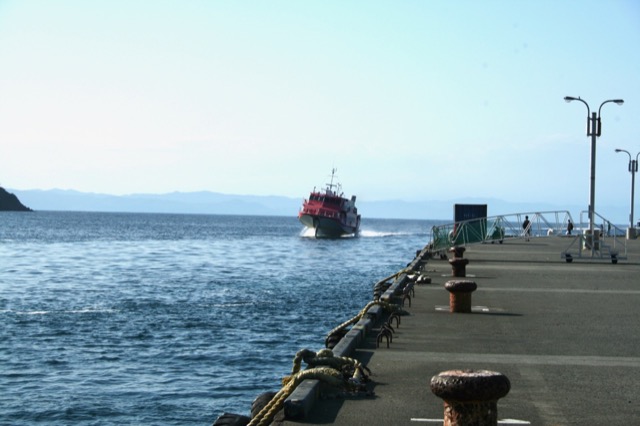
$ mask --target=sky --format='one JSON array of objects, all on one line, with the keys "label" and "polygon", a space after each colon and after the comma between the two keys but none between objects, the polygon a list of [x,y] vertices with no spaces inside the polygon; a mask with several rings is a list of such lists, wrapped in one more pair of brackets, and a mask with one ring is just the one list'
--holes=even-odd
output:
[{"label": "sky", "polygon": [[596,211],[606,216],[608,208],[629,211],[631,181],[628,156],[613,149],[627,149],[635,159],[640,147],[640,2],[633,0],[585,1],[405,1],[401,0],[143,1],[0,0],[0,185],[21,190],[57,188],[111,194],[212,191],[221,193],[305,197],[314,186],[323,186],[334,167],[346,194],[367,200],[444,200],[462,198],[495,198],[517,202],[589,205],[591,139],[586,135],[587,107],[579,102],[565,103],[564,96],[580,96],[596,113],[604,100],[623,98],[622,107],[610,102],[601,107],[602,133],[596,144]]}]

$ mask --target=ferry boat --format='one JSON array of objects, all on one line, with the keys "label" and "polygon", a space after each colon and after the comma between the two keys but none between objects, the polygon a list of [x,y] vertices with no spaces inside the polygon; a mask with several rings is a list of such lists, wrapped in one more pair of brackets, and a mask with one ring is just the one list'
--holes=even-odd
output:
[{"label": "ferry boat", "polygon": [[361,216],[358,213],[355,205],[356,197],[354,194],[350,199],[344,197],[339,183],[334,183],[336,169],[334,167],[331,174],[331,180],[324,190],[316,191],[315,189],[310,193],[309,198],[304,200],[302,207],[298,215],[300,222],[308,228],[315,229],[315,237],[338,237],[346,235],[357,235],[359,229]]}]

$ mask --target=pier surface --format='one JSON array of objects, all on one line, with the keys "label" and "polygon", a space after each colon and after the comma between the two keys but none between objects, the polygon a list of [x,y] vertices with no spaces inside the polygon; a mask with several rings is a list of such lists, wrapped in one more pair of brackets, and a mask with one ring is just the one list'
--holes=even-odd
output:
[{"label": "pier surface", "polygon": [[404,304],[410,315],[404,316],[388,349],[385,342],[376,349],[376,333],[370,333],[353,355],[371,369],[373,396],[355,395],[319,397],[304,420],[275,422],[284,425],[416,425],[443,424],[443,401],[431,392],[429,384],[432,377],[443,371],[455,369],[493,370],[505,374],[511,382],[511,391],[498,402],[498,424],[566,425],[609,425],[640,424],[640,240],[628,241],[627,258],[613,265],[608,259],[588,260],[583,258],[567,263],[560,255],[572,241],[564,237],[505,240],[504,244],[469,245],[463,256],[469,259],[465,279],[476,281],[478,288],[472,295],[472,313],[449,313],[449,295],[443,286],[451,278],[451,267],[446,260],[430,259],[424,268],[432,278],[432,284],[415,285],[415,296]]}]

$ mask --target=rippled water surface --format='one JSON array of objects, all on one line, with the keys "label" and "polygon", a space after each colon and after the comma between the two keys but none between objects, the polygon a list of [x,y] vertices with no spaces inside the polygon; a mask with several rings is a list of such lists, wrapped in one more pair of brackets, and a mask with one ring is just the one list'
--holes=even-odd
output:
[{"label": "rippled water surface", "polygon": [[427,242],[431,221],[364,220],[359,238],[320,240],[308,237],[296,218],[276,217],[48,212],[4,213],[0,213],[0,424],[94,425],[125,424],[210,425],[221,412],[248,414],[252,400],[262,392],[279,389],[281,377],[290,373],[292,358],[301,349],[321,350],[326,332],[355,315],[372,297],[373,283],[405,266]]}]

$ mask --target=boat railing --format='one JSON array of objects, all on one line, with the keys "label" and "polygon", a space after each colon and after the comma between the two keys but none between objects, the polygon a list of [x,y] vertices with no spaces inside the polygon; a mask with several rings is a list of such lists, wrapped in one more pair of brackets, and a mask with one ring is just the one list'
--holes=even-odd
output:
[{"label": "boat railing", "polygon": [[339,213],[332,211],[320,208],[313,208],[303,207],[302,212],[304,214],[308,214],[318,216],[322,216],[328,218],[340,218]]}]

